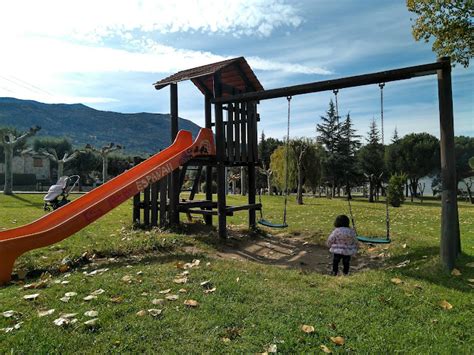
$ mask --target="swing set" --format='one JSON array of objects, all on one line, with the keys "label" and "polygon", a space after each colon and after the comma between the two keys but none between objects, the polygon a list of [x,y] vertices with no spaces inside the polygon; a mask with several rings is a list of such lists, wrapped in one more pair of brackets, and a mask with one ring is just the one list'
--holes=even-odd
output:
[{"label": "swing set", "polygon": [[[439,110],[441,174],[443,179],[441,222],[441,260],[448,269],[453,269],[456,257],[460,254],[459,219],[457,209],[457,190],[456,186],[451,71],[451,63],[449,58],[439,58],[436,62],[341,78],[265,90],[244,58],[240,57],[185,70],[174,74],[155,83],[157,91],[169,85],[170,91],[171,136],[173,140],[178,131],[178,83],[190,79],[204,96],[204,109],[205,127],[215,131],[216,156],[208,159],[194,159],[183,166],[180,173],[173,173],[170,179],[163,179],[158,187],[152,186],[149,195],[144,195],[143,200],[138,196],[134,199],[134,221],[142,218],[141,209],[146,222],[151,208],[151,225],[156,224],[158,210],[159,224],[179,225],[179,213],[189,213],[202,215],[207,225],[213,225],[213,216],[217,217],[218,236],[224,239],[227,235],[227,217],[238,211],[247,211],[249,228],[257,225],[256,211],[261,209],[262,205],[256,201],[256,167],[258,163],[257,125],[260,120],[258,105],[262,100],[290,97],[298,95],[405,80],[430,75],[436,75],[437,79]],[[237,167],[244,166],[248,172],[248,204],[240,206],[228,206],[226,196],[226,167]],[[179,196],[181,178],[188,166],[195,166],[206,175],[205,200],[192,200],[180,201]],[[262,212],[259,224],[282,229],[287,227],[287,200],[290,192],[286,189],[282,223],[274,223],[264,218]],[[217,200],[213,200],[213,169],[217,174]]]}]

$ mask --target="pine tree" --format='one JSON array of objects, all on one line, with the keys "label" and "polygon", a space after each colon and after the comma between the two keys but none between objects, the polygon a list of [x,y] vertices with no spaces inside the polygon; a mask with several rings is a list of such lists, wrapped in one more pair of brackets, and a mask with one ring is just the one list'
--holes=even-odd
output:
[{"label": "pine tree", "polygon": [[339,138],[337,146],[338,153],[340,157],[338,169],[341,183],[346,185],[346,192],[349,198],[351,198],[350,191],[350,182],[357,179],[356,154],[361,144],[359,140],[360,136],[356,134],[356,130],[353,128],[353,124],[351,120],[350,114],[347,114],[346,118],[340,126]]},{"label": "pine tree", "polygon": [[379,182],[379,177],[383,173],[385,168],[384,157],[384,147],[380,142],[380,134],[376,124],[375,120],[372,120],[369,129],[367,140],[367,144],[360,149],[358,153],[358,159],[361,170],[369,181],[369,202],[374,202],[374,195],[376,186]]},{"label": "pine tree", "polygon": [[332,189],[332,194],[334,195],[336,188],[336,184],[340,155],[338,151],[338,147],[340,136],[341,125],[338,121],[338,116],[332,98],[329,103],[329,107],[326,113],[326,116],[321,116],[322,123],[317,125],[316,131],[318,132],[318,141],[322,144],[326,151],[324,163],[325,176],[330,182]]}]

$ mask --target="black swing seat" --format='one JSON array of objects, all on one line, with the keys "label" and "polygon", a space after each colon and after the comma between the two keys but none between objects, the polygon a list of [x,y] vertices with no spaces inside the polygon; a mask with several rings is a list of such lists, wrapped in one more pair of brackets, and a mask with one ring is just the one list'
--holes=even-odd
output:
[{"label": "black swing seat", "polygon": [[259,221],[258,219],[258,224],[260,224],[267,227],[274,228],[287,228],[288,226],[289,225],[285,223],[279,224],[273,223],[269,221],[264,219],[260,219]]},{"label": "black swing seat", "polygon": [[391,243],[391,239],[389,238],[371,237],[361,236],[357,236],[357,240],[361,241],[359,242],[378,244],[387,244]]}]

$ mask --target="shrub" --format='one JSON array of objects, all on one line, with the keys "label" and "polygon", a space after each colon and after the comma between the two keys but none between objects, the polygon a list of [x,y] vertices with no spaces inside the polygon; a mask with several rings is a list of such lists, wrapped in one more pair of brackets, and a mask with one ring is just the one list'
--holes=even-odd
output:
[{"label": "shrub", "polygon": [[404,193],[404,189],[406,178],[405,174],[395,174],[390,177],[387,192],[387,198],[389,203],[394,207],[399,207],[404,202],[405,198]]}]

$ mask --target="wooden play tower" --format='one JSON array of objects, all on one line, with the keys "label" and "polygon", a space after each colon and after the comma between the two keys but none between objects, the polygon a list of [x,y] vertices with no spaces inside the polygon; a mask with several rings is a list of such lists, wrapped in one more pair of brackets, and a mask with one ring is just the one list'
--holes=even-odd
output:
[{"label": "wooden play tower", "polygon": [[[203,215],[206,225],[212,225],[212,216],[218,216],[218,228],[219,236],[225,238],[227,234],[227,217],[238,211],[248,210],[249,227],[256,227],[256,210],[261,209],[261,204],[256,203],[256,167],[258,160],[257,123],[260,119],[257,109],[258,101],[251,101],[221,104],[221,103],[212,104],[212,100],[233,95],[262,91],[263,87],[244,58],[240,57],[182,71],[154,83],[155,88],[159,90],[169,86],[170,92],[171,142],[175,139],[178,132],[178,83],[190,79],[204,96],[205,128],[214,128],[217,156],[193,159],[178,170],[147,188],[134,198],[133,221],[146,226],[175,226],[179,224],[180,212],[189,215]],[[229,206],[226,202],[226,167],[243,167],[247,168],[248,204],[239,206]],[[194,181],[186,199],[183,199],[183,184],[188,170],[195,170]],[[202,174],[205,174],[205,200],[195,200]],[[217,201],[213,201],[213,176],[217,178]]]}]

